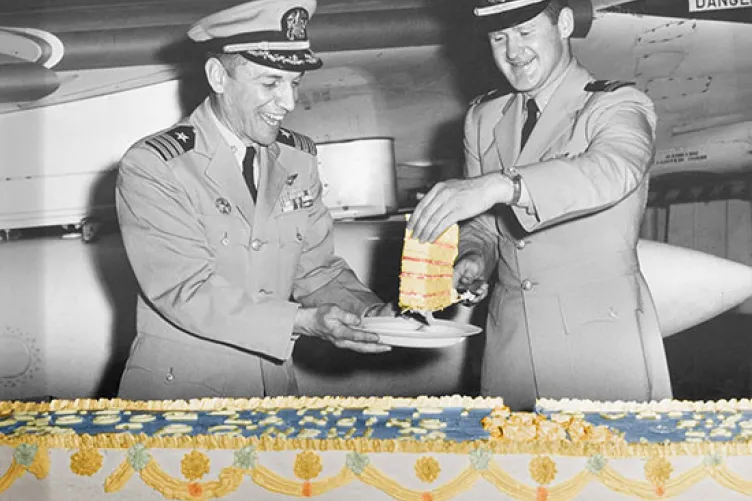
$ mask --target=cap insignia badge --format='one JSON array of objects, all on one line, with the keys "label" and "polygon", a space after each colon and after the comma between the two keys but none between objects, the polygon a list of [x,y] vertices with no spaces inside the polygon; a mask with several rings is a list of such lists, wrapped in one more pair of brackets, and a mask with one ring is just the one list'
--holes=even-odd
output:
[{"label": "cap insignia badge", "polygon": [[216,199],[215,204],[218,210],[221,214],[229,214],[231,211],[231,205],[229,201],[226,199],[221,197]]},{"label": "cap insignia badge", "polygon": [[288,40],[294,41],[297,40],[306,40],[307,38],[306,27],[309,19],[309,15],[307,10],[300,7],[296,7],[286,12],[283,17],[283,30]]}]

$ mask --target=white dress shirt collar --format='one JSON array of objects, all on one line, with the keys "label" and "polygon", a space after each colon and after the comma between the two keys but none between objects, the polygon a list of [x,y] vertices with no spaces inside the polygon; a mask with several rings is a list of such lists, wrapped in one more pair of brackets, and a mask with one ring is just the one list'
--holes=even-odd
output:
[{"label": "white dress shirt collar", "polygon": [[[568,73],[569,73],[574,66],[575,59],[572,57],[571,61],[562,73],[552,82],[540,91],[540,93],[534,98],[539,110],[541,114],[549,102],[551,98],[563,81]],[[531,97],[525,94],[525,101]]]},{"label": "white dress shirt collar", "polygon": [[210,114],[215,122],[220,134],[229,146],[241,169],[246,152],[246,145],[228,128],[221,122],[214,111],[214,109],[210,106],[211,113]]}]

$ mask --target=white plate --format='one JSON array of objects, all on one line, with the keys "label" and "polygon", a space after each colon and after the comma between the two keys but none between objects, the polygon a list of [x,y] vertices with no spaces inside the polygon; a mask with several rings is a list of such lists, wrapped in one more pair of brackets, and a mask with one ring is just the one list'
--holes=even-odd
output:
[{"label": "white plate", "polygon": [[437,348],[450,346],[458,343],[470,336],[480,333],[482,329],[474,325],[439,319],[433,320],[430,326],[425,326],[414,320],[402,318],[378,317],[371,317],[363,319],[360,329],[379,334],[382,343],[397,347]]}]

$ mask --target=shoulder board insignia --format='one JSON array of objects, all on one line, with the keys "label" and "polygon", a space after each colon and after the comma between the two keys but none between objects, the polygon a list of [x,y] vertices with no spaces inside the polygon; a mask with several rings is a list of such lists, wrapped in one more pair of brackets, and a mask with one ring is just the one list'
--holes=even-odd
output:
[{"label": "shoulder board insignia", "polygon": [[589,82],[585,87],[584,90],[590,92],[611,92],[623,87],[628,86],[635,85],[635,82],[622,81],[614,80],[597,80]]},{"label": "shoulder board insignia", "polygon": [[311,155],[317,155],[317,150],[316,145],[312,139],[306,136],[284,128],[280,128],[276,141],[292,147],[297,148]]},{"label": "shoulder board insignia", "polygon": [[188,125],[181,125],[151,137],[145,140],[144,144],[149,148],[156,152],[164,161],[169,161],[193,149],[195,142],[195,131],[193,127]]},{"label": "shoulder board insignia", "polygon": [[509,93],[507,90],[497,88],[476,97],[470,102],[470,106],[472,106],[500,97]]}]

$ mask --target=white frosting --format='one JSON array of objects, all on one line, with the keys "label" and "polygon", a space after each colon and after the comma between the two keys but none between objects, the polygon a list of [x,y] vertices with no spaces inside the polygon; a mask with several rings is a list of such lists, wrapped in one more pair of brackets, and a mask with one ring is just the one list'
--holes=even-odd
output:
[{"label": "white frosting", "polygon": [[536,408],[541,411],[560,412],[667,412],[675,411],[734,412],[752,410],[752,401],[748,399],[737,399],[702,402],[671,400],[652,401],[648,402],[600,401],[569,399],[556,400],[552,399],[538,399]]}]

